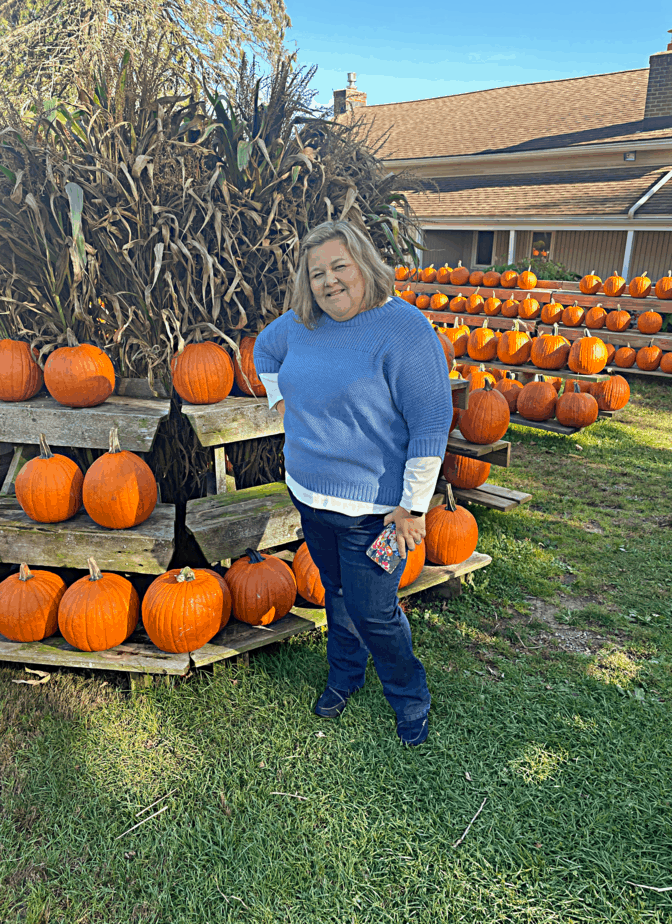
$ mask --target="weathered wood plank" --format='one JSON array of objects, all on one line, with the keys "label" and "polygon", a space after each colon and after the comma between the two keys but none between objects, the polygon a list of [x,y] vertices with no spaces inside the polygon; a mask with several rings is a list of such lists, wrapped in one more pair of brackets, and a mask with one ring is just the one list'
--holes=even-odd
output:
[{"label": "weathered wood plank", "polygon": [[485,363],[486,368],[493,367],[504,369],[527,374],[531,376],[539,374],[562,378],[571,378],[580,381],[603,381],[608,380],[609,375],[606,369],[601,373],[592,375],[579,375],[568,369],[550,370],[540,369],[532,364],[512,365],[492,360]]},{"label": "weathered wood plank", "polygon": [[659,377],[672,383],[672,374],[662,372],[659,370],[648,371],[640,369],[637,365],[629,368],[624,368],[613,365],[605,367],[605,370],[613,374],[619,374],[624,376],[631,375],[635,375]]},{"label": "weathered wood plank", "polygon": [[0,561],[14,563],[26,562],[34,566],[86,568],[86,558],[93,556],[102,570],[121,572],[159,574],[166,570],[174,551],[175,505],[158,504],[150,517],[139,526],[124,530],[109,530],[99,526],[82,510],[70,520],[54,524],[39,524],[28,518],[23,512],[15,497],[0,497]]},{"label": "weathered wood plank", "polygon": [[511,417],[511,423],[517,424],[527,427],[556,433],[564,435],[572,435],[578,433],[583,428],[573,428],[561,425],[557,420],[537,421],[532,421],[525,418],[518,414],[513,414]]},{"label": "weathered wood plank", "polygon": [[532,495],[522,492],[512,492],[495,485],[490,485],[486,483],[478,488],[472,489],[463,489],[453,488],[455,499],[459,502],[470,502],[503,512],[507,512],[532,499]]},{"label": "weathered wood plank", "polygon": [[470,443],[465,440],[460,431],[456,429],[451,433],[447,442],[447,451],[456,454],[489,462],[507,468],[510,464],[510,442],[501,440],[496,443],[482,445]]},{"label": "weathered wood plank", "polygon": [[[664,352],[672,351],[672,336],[665,334],[647,335],[640,332],[636,329],[626,331],[622,333],[611,332],[605,328],[591,330],[591,334],[617,346],[630,344],[634,349],[643,346],[648,346],[652,340]],[[559,325],[559,332],[569,340],[573,341],[582,337],[587,329],[585,326],[575,328]],[[552,326],[539,324],[537,330],[539,334],[552,333]]]},{"label": "weathered wood plank", "polygon": [[138,452],[147,452],[151,449],[159,424],[170,413],[170,400],[132,398],[112,395],[101,405],[91,408],[68,408],[59,404],[49,396],[39,395],[25,402],[0,402],[0,440],[18,444],[39,444],[39,433],[44,433],[50,446],[93,448],[108,449],[110,428],[118,427],[122,449]]},{"label": "weathered wood plank", "polygon": [[116,380],[115,394],[121,396],[153,400],[157,398],[170,398],[160,380],[154,380],[154,389],[156,394],[152,391],[146,378],[141,379],[135,378],[122,378]]},{"label": "weathered wood plank", "polygon": [[199,667],[221,660],[233,657],[315,628],[314,622],[297,615],[292,611],[277,622],[267,626],[252,626],[232,618],[224,629],[219,632],[212,640],[201,648],[190,653],[193,665]]},{"label": "weathered wood plank", "polygon": [[502,330],[511,330],[514,325],[514,320],[518,320],[520,329],[531,333],[535,329],[536,321],[525,321],[521,319],[515,319],[498,316],[488,316],[482,313],[476,315],[463,312],[457,313],[422,310],[421,312],[433,322],[439,324],[443,324],[448,327],[453,327],[455,318],[459,318],[460,322],[465,324],[471,328],[481,327],[487,316],[488,328]]},{"label": "weathered wood plank", "polygon": [[39,446],[32,446],[18,445],[15,449],[0,490],[0,495],[3,496],[14,493],[14,483],[16,478],[24,464],[39,455]]},{"label": "weathered wood plank", "polygon": [[0,635],[0,661],[33,664],[56,668],[79,668],[146,673],[185,675],[190,667],[189,654],[174,654],[163,652],[156,648],[141,627],[127,641],[120,645],[102,652],[83,652],[73,647],[59,634],[39,642],[24,643],[9,641]]}]

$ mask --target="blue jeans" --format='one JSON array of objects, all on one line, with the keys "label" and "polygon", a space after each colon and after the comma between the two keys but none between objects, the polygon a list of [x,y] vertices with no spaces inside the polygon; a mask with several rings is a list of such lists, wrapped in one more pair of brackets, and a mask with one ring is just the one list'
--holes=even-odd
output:
[{"label": "blue jeans", "polygon": [[290,490],[290,498],[300,513],[303,533],[312,559],[319,571],[324,588],[328,631],[327,654],[329,669],[327,684],[340,692],[352,693],[364,684],[366,664],[370,653],[387,699],[400,722],[412,721],[425,716],[431,706],[424,667],[413,653],[409,623],[398,602],[397,591],[403,569],[401,563],[391,575],[368,557],[365,552],[382,530],[384,514],[353,516],[308,506],[297,499]]}]

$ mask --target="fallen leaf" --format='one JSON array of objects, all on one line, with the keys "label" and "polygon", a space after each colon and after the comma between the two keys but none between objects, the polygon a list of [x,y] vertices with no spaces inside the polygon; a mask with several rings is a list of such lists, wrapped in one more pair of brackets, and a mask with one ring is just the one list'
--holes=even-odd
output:
[{"label": "fallen leaf", "polygon": [[318,731],[315,735],[315,737],[321,738],[326,737],[325,733],[321,731]]},{"label": "fallen leaf", "polygon": [[23,669],[30,674],[38,675],[40,679],[11,680],[15,683],[19,684],[36,685],[43,684],[49,681],[51,676],[49,673],[43,671],[30,669],[26,667]]},{"label": "fallen leaf", "polygon": [[581,445],[577,444],[575,444],[575,448],[579,451],[583,451],[583,447]]},{"label": "fallen leaf", "polygon": [[472,777],[470,775],[468,771],[466,772],[465,773],[465,779],[470,782],[472,781]]}]

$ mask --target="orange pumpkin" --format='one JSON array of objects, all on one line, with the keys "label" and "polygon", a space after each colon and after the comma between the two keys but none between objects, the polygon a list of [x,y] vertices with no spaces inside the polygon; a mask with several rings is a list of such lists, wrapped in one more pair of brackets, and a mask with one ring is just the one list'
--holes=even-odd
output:
[{"label": "orange pumpkin", "polygon": [[661,358],[659,366],[659,370],[667,374],[672,374],[672,351],[664,354]]},{"label": "orange pumpkin", "polygon": [[[253,354],[256,336],[245,336],[241,338],[239,346],[242,363],[242,368],[236,357],[234,360],[234,366],[235,380],[238,386],[246,395],[255,396],[264,396],[267,394],[266,389],[256,372],[253,359]],[[247,378],[249,386],[245,380],[244,374]]]},{"label": "orange pumpkin", "polygon": [[542,323],[552,325],[561,322],[564,306],[557,302],[552,298],[550,301],[542,306],[540,316]]},{"label": "orange pumpkin", "polygon": [[409,289],[405,289],[407,290],[402,291],[399,297],[408,302],[409,304],[414,305],[416,304],[416,293]]},{"label": "orange pumpkin", "polygon": [[243,556],[234,562],[226,572],[225,579],[231,592],[234,617],[251,625],[268,625],[280,619],[288,613],[295,601],[297,586],[293,571],[284,561],[271,555],[248,548]]},{"label": "orange pumpkin", "polygon": [[506,270],[501,274],[500,281],[500,285],[505,288],[515,288],[517,284],[518,279],[518,275],[516,271],[512,270]]},{"label": "orange pumpkin", "polygon": [[48,445],[44,434],[40,434],[40,456],[29,461],[22,467],[15,481],[16,498],[25,514],[34,521],[44,523],[55,523],[67,520],[74,516],[82,506],[82,490],[84,477],[80,468],[72,459],[60,454],[53,454]]},{"label": "orange pumpkin", "polygon": [[203,571],[212,576],[217,580],[222,590],[223,598],[220,621],[219,630],[223,629],[228,623],[231,615],[232,607],[232,602],[229,589],[224,577],[212,569],[204,568]]},{"label": "orange pumpkin", "polygon": [[535,366],[545,369],[561,369],[566,363],[570,348],[569,341],[559,333],[559,326],[555,324],[551,333],[542,334],[533,340],[530,355],[530,359]]},{"label": "orange pumpkin", "polygon": [[490,463],[447,452],[442,463],[442,471],[444,479],[455,488],[467,490],[472,490],[484,484],[489,476],[491,467]]},{"label": "orange pumpkin", "polygon": [[467,376],[469,383],[468,393],[470,394],[477,389],[481,389],[485,386],[486,382],[494,386],[496,381],[492,373],[486,370],[484,364],[482,363],[476,367],[471,366]]},{"label": "orange pumpkin", "polygon": [[454,296],[451,300],[449,304],[450,311],[456,313],[462,313],[466,312],[466,306],[467,302],[465,297],[459,292],[458,295]]},{"label": "orange pumpkin", "polygon": [[475,289],[477,290],[469,296],[466,301],[466,311],[470,314],[478,314],[484,309],[484,299],[479,293],[479,289]]},{"label": "orange pumpkin", "polygon": [[197,339],[192,343],[186,345],[182,351],[175,354],[171,361],[171,370],[174,388],[183,401],[198,405],[218,403],[229,395],[234,381],[234,367],[231,359],[223,347],[211,341],[203,341],[197,332]]},{"label": "orange pumpkin", "polygon": [[425,564],[426,556],[426,545],[424,540],[417,544],[413,550],[406,549],[406,561],[398,566],[398,571],[402,573],[398,589],[399,590],[415,582],[422,572]]},{"label": "orange pumpkin", "polygon": [[68,345],[57,349],[48,357],[44,369],[44,383],[50,395],[59,403],[69,407],[91,407],[100,405],[113,393],[115,385],[115,373],[111,360],[103,350],[89,343],[79,344],[69,327],[66,334]]},{"label": "orange pumpkin", "polygon": [[517,284],[518,288],[525,290],[527,290],[535,288],[537,283],[537,277],[531,270],[531,266],[528,266],[528,269],[518,275]]},{"label": "orange pumpkin", "polygon": [[634,277],[629,284],[629,292],[632,297],[637,298],[645,298],[650,294],[652,286],[652,282],[645,270],[641,276]]},{"label": "orange pumpkin", "polygon": [[587,311],[585,315],[585,324],[588,329],[599,329],[605,326],[607,312],[600,303]]},{"label": "orange pumpkin", "polygon": [[604,342],[607,349],[607,365],[611,364],[614,358],[616,351],[616,347],[612,344],[608,342]]},{"label": "orange pumpkin", "polygon": [[553,385],[543,380],[541,375],[535,375],[534,380],[524,385],[518,397],[517,413],[526,419],[537,421],[546,421],[554,416],[557,399],[557,394]]},{"label": "orange pumpkin", "polygon": [[11,641],[22,642],[40,641],[54,634],[58,627],[58,610],[60,602],[66,590],[66,584],[60,576],[48,571],[36,570],[31,572],[26,562],[20,564],[20,573],[10,575],[0,583],[0,634]]},{"label": "orange pumpkin", "polygon": [[458,564],[470,558],[476,548],[478,540],[478,527],[475,519],[469,511],[455,504],[451,486],[447,484],[446,489],[446,504],[433,507],[426,515],[426,531],[425,542],[428,561],[441,565]]},{"label": "orange pumpkin", "polygon": [[430,306],[430,297],[425,293],[417,294],[415,303],[416,307],[420,310],[427,310]]},{"label": "orange pumpkin", "polygon": [[437,270],[437,275],[436,280],[437,284],[446,285],[450,283],[450,275],[453,269],[446,264]]},{"label": "orange pumpkin", "polygon": [[523,386],[515,377],[515,373],[507,370],[504,374],[503,378],[498,381],[495,387],[505,398],[509,407],[510,414],[516,413],[518,396]]},{"label": "orange pumpkin", "polygon": [[638,316],[637,321],[637,326],[640,331],[645,334],[656,334],[662,329],[662,316],[658,312],[652,311],[645,311]]},{"label": "orange pumpkin", "polygon": [[540,306],[538,301],[528,294],[519,304],[518,311],[518,317],[524,320],[534,320],[540,313]]},{"label": "orange pumpkin", "polygon": [[592,295],[597,293],[602,285],[602,279],[596,275],[594,270],[582,278],[579,284],[579,289],[583,294]]},{"label": "orange pumpkin", "polygon": [[449,297],[442,293],[436,293],[431,296],[430,303],[430,309],[434,311],[446,311],[449,304]]},{"label": "orange pumpkin", "polygon": [[636,360],[637,366],[644,371],[655,371],[659,366],[662,356],[662,350],[656,345],[654,340],[651,340],[650,344],[639,349],[637,353]]},{"label": "orange pumpkin", "polygon": [[636,363],[637,351],[628,344],[619,348],[614,355],[614,364],[619,367],[624,368],[631,368]]},{"label": "orange pumpkin", "polygon": [[529,361],[532,347],[532,341],[530,335],[520,328],[520,323],[517,318],[512,329],[503,333],[499,341],[497,353],[499,360],[503,363],[509,365],[520,365]]},{"label": "orange pumpkin", "polygon": [[600,373],[606,364],[608,352],[604,343],[600,338],[591,336],[587,329],[583,336],[576,340],[571,346],[567,361],[570,371],[580,375],[592,375]]},{"label": "orange pumpkin", "polygon": [[460,260],[457,267],[450,273],[450,284],[457,286],[462,286],[468,283],[470,272],[466,267],[463,267]]},{"label": "orange pumpkin", "polygon": [[489,316],[495,316],[500,314],[502,304],[500,299],[496,297],[493,290],[492,296],[485,300],[483,308],[485,314]]},{"label": "orange pumpkin", "polygon": [[460,416],[460,431],[465,439],[469,442],[484,445],[495,443],[503,437],[509,425],[510,419],[509,405],[504,396],[495,389],[492,382],[486,381],[483,387],[470,393],[468,407]]},{"label": "orange pumpkin", "polygon": [[137,625],[140,608],[139,595],[129,580],[118,574],[101,572],[93,558],[89,558],[87,562],[90,574],[77,580],[65,591],[59,605],[58,616],[59,629],[68,643],[81,651],[97,651],[106,650],[122,643],[132,634]]},{"label": "orange pumpkin", "polygon": [[0,342],[0,400],[10,402],[30,400],[41,388],[44,380],[42,371],[35,360],[34,355],[27,343],[3,338]]},{"label": "orange pumpkin", "polygon": [[112,529],[124,529],[139,525],[151,515],[157,503],[157,487],[154,475],[145,461],[133,452],[121,450],[117,428],[110,430],[109,452],[96,459],[84,476],[82,492],[84,506],[91,519],[99,525]]},{"label": "orange pumpkin", "polygon": [[493,331],[488,328],[488,320],[486,317],[483,322],[482,326],[472,331],[468,339],[467,346],[467,353],[471,358],[480,362],[484,362],[494,359],[497,354],[498,339]]},{"label": "orange pumpkin", "polygon": [[436,282],[437,272],[434,267],[434,263],[420,271],[420,278],[423,283],[430,284]]},{"label": "orange pumpkin", "polygon": [[571,305],[566,307],[562,314],[562,322],[565,326],[574,327],[580,326],[583,321],[585,314],[584,310],[576,301]]},{"label": "orange pumpkin", "polygon": [[476,270],[471,273],[469,277],[469,285],[478,287],[482,285],[484,275],[485,274],[481,271]]},{"label": "orange pumpkin", "polygon": [[163,651],[175,653],[184,653],[196,650],[209,642],[220,629],[225,598],[219,577],[208,570],[185,567],[181,569],[172,569],[157,577],[146,591],[142,605],[142,617],[145,630],[156,647]]},{"label": "orange pumpkin", "polygon": [[322,583],[319,571],[311,556],[306,542],[303,542],[297,551],[292,562],[292,568],[297,586],[297,590],[301,597],[317,606],[325,606],[325,589]]},{"label": "orange pumpkin", "polygon": [[628,382],[623,376],[617,375],[612,375],[608,380],[594,383],[590,393],[596,398],[599,410],[605,410],[614,411],[622,409],[628,402],[630,398],[630,388]]},{"label": "orange pumpkin", "polygon": [[455,354],[453,345],[449,338],[445,335],[437,334],[439,337],[439,341],[445,355],[449,370],[452,368],[455,358]]},{"label": "orange pumpkin", "polygon": [[576,428],[583,428],[592,424],[597,420],[599,410],[596,398],[591,393],[582,393],[576,382],[573,391],[565,392],[557,399],[555,415],[561,425]]},{"label": "orange pumpkin", "polygon": [[631,315],[623,309],[618,309],[608,312],[606,319],[606,328],[613,332],[623,332],[629,327],[631,319]]},{"label": "orange pumpkin", "polygon": [[564,393],[566,393],[574,390],[574,386],[578,385],[580,391],[584,393],[592,393],[591,390],[595,383],[592,382],[580,381],[572,379],[565,379]]},{"label": "orange pumpkin", "polygon": [[459,357],[465,354],[467,350],[468,339],[470,334],[470,328],[464,324],[460,318],[456,317],[452,328],[444,328],[444,335],[448,337],[454,349],[455,357]]},{"label": "orange pumpkin", "polygon": [[626,286],[626,280],[614,271],[614,273],[603,282],[603,291],[605,295],[610,298],[617,298],[621,296]]},{"label": "orange pumpkin", "polygon": [[501,304],[501,313],[503,317],[512,318],[518,317],[519,307],[519,302],[512,296]]},{"label": "orange pumpkin", "polygon": [[656,282],[655,289],[655,296],[659,299],[663,300],[672,299],[672,270],[668,270],[667,276],[662,277]]},{"label": "orange pumpkin", "polygon": [[501,276],[498,272],[493,270],[489,270],[484,273],[482,282],[481,284],[485,287],[495,287],[500,285]]},{"label": "orange pumpkin", "polygon": [[396,266],[395,269],[395,280],[400,281],[406,281],[409,277],[410,273],[408,267],[404,266]]}]

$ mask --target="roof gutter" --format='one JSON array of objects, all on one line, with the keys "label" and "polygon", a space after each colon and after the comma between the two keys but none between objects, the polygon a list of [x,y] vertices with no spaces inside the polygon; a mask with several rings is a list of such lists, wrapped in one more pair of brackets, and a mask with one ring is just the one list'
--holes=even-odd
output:
[{"label": "roof gutter", "polygon": [[665,185],[672,176],[672,170],[670,170],[653,185],[628,211],[627,215],[628,219],[634,219],[636,211],[652,197],[661,187]]}]

